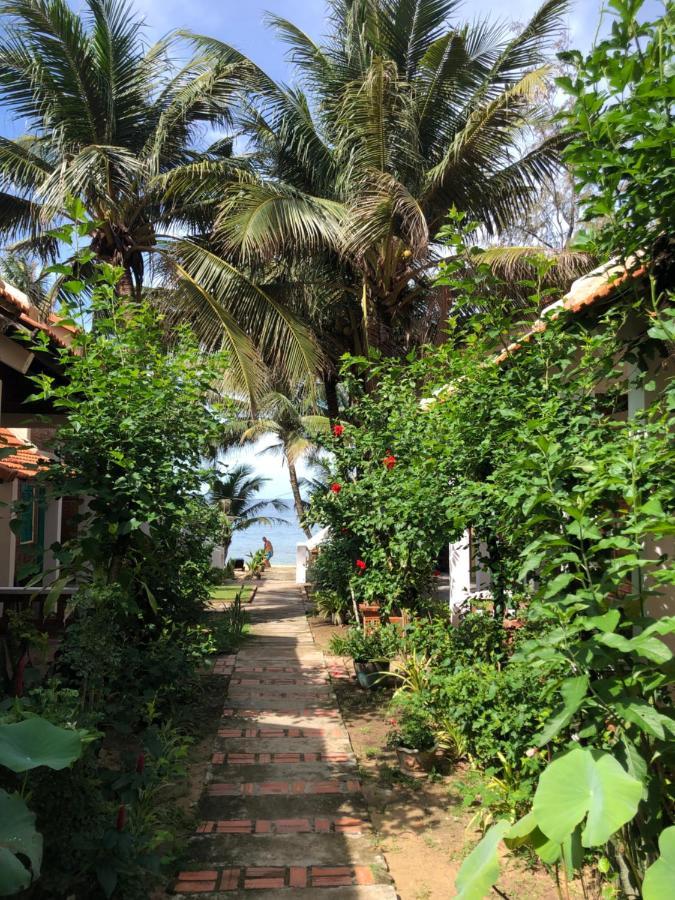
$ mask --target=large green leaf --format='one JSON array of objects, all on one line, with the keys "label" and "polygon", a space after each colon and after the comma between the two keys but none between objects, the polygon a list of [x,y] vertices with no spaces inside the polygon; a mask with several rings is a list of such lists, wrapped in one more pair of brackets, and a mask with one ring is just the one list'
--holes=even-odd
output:
[{"label": "large green leaf", "polygon": [[[28,887],[33,879],[39,876],[42,857],[42,837],[35,829],[35,817],[18,794],[10,794],[0,789],[0,896],[11,896]],[[32,872],[17,858],[16,853],[20,853],[30,860]]]},{"label": "large green leaf", "polygon": [[580,706],[588,691],[589,679],[586,675],[566,679],[561,686],[561,693],[565,704],[554,717],[548,721],[542,733],[536,737],[537,745],[541,746],[549,742],[564,728],[570,723]]},{"label": "large green leaf", "polygon": [[493,884],[497,881],[499,874],[499,864],[497,850],[499,843],[511,827],[509,821],[503,820],[492,826],[474,849],[464,861],[460,869],[455,882],[457,900],[481,900],[490,890]]},{"label": "large green leaf", "polygon": [[587,815],[586,824],[582,833],[582,843],[585,848],[603,845],[615,831],[635,816],[642,794],[642,784],[626,772],[615,758],[609,754],[578,747],[568,752],[552,762],[542,774],[534,797],[533,812],[539,828],[554,843],[562,844]]},{"label": "large green leaf", "polygon": [[659,838],[660,857],[646,871],[642,887],[643,900],[669,900],[673,897],[675,882],[675,825],[663,830]]},{"label": "large green leaf", "polygon": [[675,633],[675,617],[669,616],[651,624],[639,634],[629,639],[621,635],[612,633],[598,636],[597,640],[609,647],[625,652],[633,652],[659,665],[669,662],[673,656],[672,651],[657,635],[665,635]]},{"label": "large green leaf", "polygon": [[59,770],[68,766],[80,756],[82,751],[82,744],[80,736],[77,732],[60,728],[43,719],[36,717],[16,723],[0,725],[0,765],[7,767],[16,773],[22,773],[40,766],[46,766],[52,769]]},{"label": "large green leaf", "polygon": [[511,849],[516,849],[524,845],[532,847],[543,862],[550,864],[557,862],[561,854],[561,845],[550,841],[538,826],[533,812],[531,811],[515,823],[504,837],[505,845]]}]

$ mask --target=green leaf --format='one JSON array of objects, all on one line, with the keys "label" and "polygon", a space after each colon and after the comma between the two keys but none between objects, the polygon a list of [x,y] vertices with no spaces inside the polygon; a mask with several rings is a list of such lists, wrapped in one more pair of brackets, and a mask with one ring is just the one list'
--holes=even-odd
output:
[{"label": "green leaf", "polygon": [[499,877],[499,864],[497,850],[499,843],[512,826],[508,821],[502,820],[494,825],[488,830],[483,838],[464,861],[455,880],[456,900],[480,900],[487,895]]},{"label": "green leaf", "polygon": [[60,728],[41,718],[35,717],[16,723],[0,725],[0,764],[17,773],[25,772],[40,766],[46,766],[55,770],[64,769],[81,756],[82,744],[80,735],[74,731]]},{"label": "green leaf", "polygon": [[675,883],[675,826],[670,826],[663,831],[659,838],[659,845],[660,857],[646,870],[642,888],[642,894],[643,900],[670,900],[673,895],[673,887]]},{"label": "green leaf", "polygon": [[608,633],[597,636],[597,640],[604,645],[623,652],[633,652],[660,665],[669,662],[673,656],[672,652],[666,644],[657,637],[651,635],[646,631],[630,639],[615,633]]},{"label": "green leaf", "polygon": [[548,743],[564,728],[570,723],[588,692],[589,680],[587,675],[567,679],[562,683],[561,688],[564,704],[562,708],[552,719],[548,721],[545,728],[535,739],[538,747]]},{"label": "green leaf", "polygon": [[604,632],[613,632],[618,625],[621,617],[620,612],[613,608],[603,615],[599,616],[587,617],[583,622],[590,628],[595,628]]},{"label": "green leaf", "polygon": [[99,864],[96,869],[97,878],[106,897],[111,897],[115,890],[118,880],[118,876],[117,872],[112,866],[105,864]]},{"label": "green leaf", "polygon": [[619,716],[636,725],[643,731],[662,740],[666,738],[666,731],[675,734],[675,720],[661,713],[648,703],[632,701],[625,703],[616,702],[615,707]]},{"label": "green leaf", "polygon": [[[34,878],[39,877],[42,858],[42,837],[35,829],[35,816],[18,794],[9,794],[0,788],[0,896],[11,896],[28,887]],[[30,862],[32,872],[16,857],[17,852],[26,857]]]},{"label": "green leaf", "polygon": [[553,761],[541,775],[534,799],[533,810],[538,825],[544,834],[555,843],[562,844],[587,815],[588,819],[582,834],[583,847],[601,846],[624,824],[635,816],[642,794],[642,784],[627,774],[615,758],[608,754],[579,747],[568,752]]},{"label": "green leaf", "polygon": [[571,583],[577,579],[577,575],[569,573],[563,573],[556,576],[547,586],[544,595],[544,599],[549,599],[567,588]]},{"label": "green leaf", "polygon": [[511,849],[516,849],[524,845],[529,845],[546,864],[554,864],[561,856],[561,846],[550,841],[537,825],[534,813],[531,811],[513,825],[504,838],[505,844]]},{"label": "green leaf", "polygon": [[70,580],[70,576],[65,576],[58,579],[54,582],[47,595],[44,605],[44,616],[46,617],[50,615],[54,610],[58,601],[62,594],[63,590]]}]

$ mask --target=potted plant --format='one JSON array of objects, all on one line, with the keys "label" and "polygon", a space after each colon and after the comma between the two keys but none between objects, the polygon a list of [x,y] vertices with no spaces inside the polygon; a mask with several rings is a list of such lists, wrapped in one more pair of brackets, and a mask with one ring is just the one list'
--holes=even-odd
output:
[{"label": "potted plant", "polygon": [[342,656],[350,656],[353,660],[359,685],[365,689],[371,689],[384,685],[383,673],[389,672],[390,661],[397,653],[400,643],[400,635],[397,630],[388,626],[384,626],[368,633],[357,627],[350,628],[345,636],[334,636],[330,644],[331,653]]},{"label": "potted plant", "polygon": [[249,553],[249,561],[247,565],[250,577],[254,577],[260,579],[265,569],[265,554],[263,549],[259,549],[254,553]]},{"label": "potted plant", "polygon": [[380,609],[381,607],[379,602],[375,601],[369,601],[365,602],[358,603],[358,612],[364,617],[379,616]]},{"label": "potted plant", "polygon": [[418,698],[411,698],[405,702],[397,704],[397,715],[390,720],[393,726],[388,738],[389,746],[395,749],[401,771],[414,777],[420,777],[431,770],[436,760],[438,748],[435,731],[429,711],[420,703]]}]

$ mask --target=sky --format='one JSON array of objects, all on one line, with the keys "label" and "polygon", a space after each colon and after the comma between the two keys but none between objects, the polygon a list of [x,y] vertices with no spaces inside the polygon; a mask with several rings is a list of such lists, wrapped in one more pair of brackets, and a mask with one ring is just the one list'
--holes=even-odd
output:
[{"label": "sky", "polygon": [[[284,57],[285,49],[263,23],[267,11],[289,19],[315,40],[325,33],[325,0],[186,0],[132,0],[134,6],[146,20],[148,40],[152,41],[177,28],[212,35],[234,46],[250,57],[276,80],[292,81],[294,73]],[[457,17],[461,21],[487,17],[491,19],[525,21],[541,4],[542,0],[520,0],[512,5],[494,0],[465,0],[459,7]],[[584,50],[592,44],[600,19],[602,0],[577,0],[572,5],[568,20],[571,46]],[[289,496],[288,474],[277,458],[253,454],[248,449],[242,456],[262,474],[271,479],[264,491],[265,496]],[[22,131],[19,123],[12,122],[6,111],[0,110],[0,133],[8,136]],[[658,16],[663,10],[662,0],[647,0],[642,10],[645,17]],[[80,6],[80,0],[70,0],[74,8]]]}]

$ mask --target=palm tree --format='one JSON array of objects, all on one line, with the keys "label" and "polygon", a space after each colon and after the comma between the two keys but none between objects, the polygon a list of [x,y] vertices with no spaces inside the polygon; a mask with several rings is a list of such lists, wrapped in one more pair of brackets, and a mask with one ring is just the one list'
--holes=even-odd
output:
[{"label": "palm tree", "polygon": [[222,539],[226,557],[228,552],[234,532],[248,529],[254,525],[287,524],[283,518],[265,516],[261,513],[269,503],[278,512],[284,512],[287,506],[283,501],[274,499],[257,500],[256,498],[262,488],[270,479],[254,474],[253,468],[245,464],[238,464],[221,475],[214,478],[211,484],[209,496],[211,501],[218,504],[228,518],[229,529]]},{"label": "palm tree", "polygon": [[[95,258],[122,267],[121,293],[140,292],[150,254],[176,243],[168,237],[186,233],[198,238],[209,233],[223,184],[247,168],[247,161],[233,156],[230,130],[234,97],[241,86],[241,58],[200,50],[178,70],[171,59],[182,51],[174,35],[146,48],[142,20],[134,14],[128,0],[83,0],[84,13],[75,13],[65,0],[0,0],[0,98],[29,132],[16,140],[0,136],[0,237],[52,259],[58,250],[50,230],[73,217],[73,199],[85,218],[98,222],[90,241]],[[209,297],[182,265],[182,255],[173,256],[170,287],[181,289],[163,293],[163,301],[179,315],[185,297],[207,307],[218,325],[214,334],[204,336],[206,346],[226,346],[241,390],[253,395],[259,389],[264,362],[272,361],[290,377],[303,377],[316,369],[318,355],[312,339],[300,321],[261,288],[248,270],[225,266],[226,276],[218,282],[218,298]],[[202,137],[206,128],[227,130],[225,136],[204,147]],[[188,185],[198,172],[201,186],[198,197]]]},{"label": "palm tree", "polygon": [[287,468],[297,519],[307,538],[312,538],[311,530],[304,522],[305,510],[296,466],[302,457],[316,449],[316,435],[330,431],[330,419],[323,415],[313,413],[309,402],[301,399],[293,400],[285,393],[274,391],[263,397],[258,419],[250,420],[236,420],[227,426],[228,436],[239,434],[240,443],[252,443],[265,436],[271,435],[273,439],[260,453],[280,456]]},{"label": "palm tree", "polygon": [[215,284],[225,259],[252,266],[267,265],[309,275],[318,297],[326,290],[333,308],[331,332],[358,354],[371,347],[398,352],[410,342],[410,322],[429,313],[430,279],[437,261],[434,242],[451,206],[463,212],[490,236],[508,228],[532,202],[540,184],[557,172],[561,139],[555,134],[533,145],[528,131],[538,118],[537,93],[548,77],[547,55],[562,27],[569,0],[546,0],[531,20],[514,35],[506,26],[479,20],[467,25],[455,20],[459,0],[329,0],[331,31],[324,43],[316,43],[289,21],[273,15],[269,21],[286,44],[298,72],[297,87],[278,85],[254,64],[223,43],[204,36],[191,36],[196,47],[224,60],[241,62],[248,91],[241,121],[255,150],[248,170],[226,187],[214,228],[214,258],[191,259],[204,283]]},{"label": "palm tree", "polygon": [[0,279],[18,289],[27,295],[33,305],[45,316],[51,311],[52,299],[51,284],[43,267],[36,258],[26,253],[8,253],[0,258]]}]

